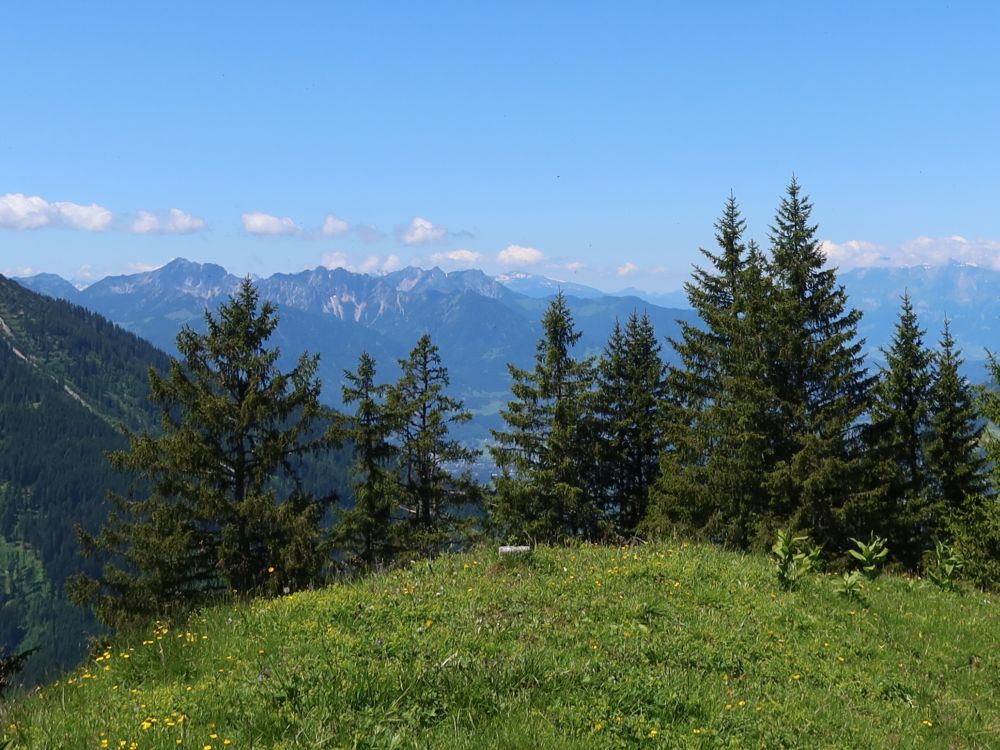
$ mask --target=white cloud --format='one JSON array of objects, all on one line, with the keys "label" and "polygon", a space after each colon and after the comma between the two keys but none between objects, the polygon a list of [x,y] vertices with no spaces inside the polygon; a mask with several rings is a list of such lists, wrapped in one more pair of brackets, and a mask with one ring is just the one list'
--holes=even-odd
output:
[{"label": "white cloud", "polygon": [[339,218],[332,214],[327,214],[324,221],[322,229],[322,234],[326,236],[338,236],[347,232],[351,229],[351,225],[347,222]]},{"label": "white cloud", "polygon": [[87,206],[66,202],[58,202],[51,205],[57,209],[62,223],[77,229],[92,231],[104,231],[109,228],[113,218],[112,212],[106,208],[93,204]]},{"label": "white cloud", "polygon": [[353,269],[360,273],[369,274],[378,269],[381,263],[380,257],[373,255],[369,255]]},{"label": "white cloud", "polygon": [[176,208],[171,208],[165,218],[144,210],[140,210],[130,228],[131,233],[142,234],[152,233],[163,234],[188,234],[206,229],[206,223],[202,218],[194,216]]},{"label": "white cloud", "polygon": [[320,262],[322,266],[331,269],[342,268],[354,273],[371,274],[376,272],[387,273],[398,269],[402,264],[401,259],[395,255],[390,255],[384,259],[376,255],[368,255],[358,263],[353,263],[345,252],[335,251],[323,254]]},{"label": "white cloud", "polygon": [[329,269],[343,268],[348,270],[352,270],[345,252],[336,251],[335,252],[326,253],[321,257],[320,264]]},{"label": "white cloud", "polygon": [[543,253],[535,248],[516,245],[510,245],[497,255],[497,261],[502,264],[507,266],[524,265],[533,265],[541,262],[544,258]]},{"label": "white cloud", "polygon": [[438,265],[446,265],[453,264],[470,266],[477,263],[482,259],[482,255],[477,252],[465,249],[458,249],[449,251],[435,253],[430,256],[431,262]]},{"label": "white cloud", "polygon": [[291,218],[274,216],[269,214],[257,212],[242,213],[242,219],[245,230],[251,234],[276,236],[281,235],[291,235],[300,233],[301,229]]},{"label": "white cloud", "polygon": [[631,262],[626,262],[621,266],[616,269],[617,275],[622,276],[626,276],[631,274],[639,270],[639,267],[635,264]]},{"label": "white cloud", "polygon": [[862,267],[907,267],[924,265],[937,266],[954,262],[1000,269],[1000,240],[970,240],[958,234],[948,237],[919,237],[907,240],[897,245],[886,245],[860,240],[851,240],[841,243],[836,243],[826,240],[821,242],[820,249],[826,256],[830,264],[843,269]]},{"label": "white cloud", "polygon": [[0,198],[0,227],[19,230],[40,228],[53,223],[54,211],[50,204],[39,196],[26,196],[20,193],[14,194],[8,193]]},{"label": "white cloud", "polygon": [[421,217],[414,217],[408,226],[400,229],[397,233],[399,241],[406,245],[424,244],[443,241],[449,236],[447,228],[435,225],[428,220]]},{"label": "white cloud", "polygon": [[89,283],[104,277],[99,271],[95,270],[93,266],[89,264],[82,265],[73,277],[77,282]]},{"label": "white cloud", "polygon": [[114,216],[110,210],[96,204],[85,205],[68,202],[50,202],[39,196],[26,196],[20,193],[8,193],[0,197],[0,228],[19,230],[37,229],[49,226],[60,226],[91,231],[104,231],[109,228]]},{"label": "white cloud", "polygon": [[564,269],[572,272],[578,272],[586,268],[586,264],[580,261],[572,261],[564,264]]}]

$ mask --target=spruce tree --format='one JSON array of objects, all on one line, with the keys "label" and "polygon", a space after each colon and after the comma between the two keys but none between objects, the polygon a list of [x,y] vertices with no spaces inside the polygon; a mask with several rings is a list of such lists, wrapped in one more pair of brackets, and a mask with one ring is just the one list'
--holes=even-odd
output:
[{"label": "spruce tree", "polygon": [[843,508],[863,492],[859,419],[867,408],[873,380],[864,367],[862,344],[856,337],[861,312],[848,308],[848,299],[832,268],[825,268],[825,258],[816,239],[816,227],[810,223],[812,205],[793,178],[780,205],[772,227],[770,272],[774,286],[771,298],[770,340],[776,344],[769,376],[783,430],[774,444],[774,467],[767,480],[774,515],[790,518],[793,525],[812,534],[815,541],[831,545],[842,544],[839,516]]},{"label": "spruce tree", "polygon": [[960,371],[963,362],[946,319],[938,351],[934,357],[932,380],[930,387],[930,415],[929,432],[926,450],[926,462],[929,485],[928,523],[932,532],[942,537],[952,534],[949,530],[957,516],[963,512],[967,505],[986,493],[988,485],[986,460],[980,446],[984,428],[977,410],[971,386]]},{"label": "spruce tree", "polygon": [[299,474],[302,458],[328,445],[322,430],[326,412],[319,404],[320,383],[315,376],[318,358],[303,354],[290,372],[281,372],[276,365],[280,351],[266,346],[278,323],[275,306],[261,301],[249,278],[217,313],[205,312],[206,334],[184,327],[176,341],[181,360],[173,360],[165,377],[150,370],[151,399],[161,410],[160,434],[138,434],[125,430],[130,449],[110,454],[111,463],[137,478],[133,495],[113,497],[116,509],[99,535],[79,534],[85,552],[107,558],[101,578],[76,577],[70,589],[76,602],[90,604],[105,623],[116,625],[202,604],[224,591],[244,595],[304,587],[317,579],[325,557],[320,526],[323,505],[301,484]]},{"label": "spruce tree", "polygon": [[675,529],[685,532],[701,532],[714,539],[741,547],[750,544],[767,511],[763,482],[769,454],[769,420],[774,412],[767,374],[771,358],[764,317],[770,303],[770,287],[762,254],[754,243],[744,244],[745,223],[731,195],[716,226],[717,253],[701,249],[711,268],[694,268],[692,281],[685,286],[690,303],[701,319],[700,326],[681,322],[681,338],[671,341],[681,363],[669,368],[667,379],[668,398],[663,410],[666,448],[662,455],[659,477],[651,494],[651,511],[644,527],[653,532]]},{"label": "spruce tree", "polygon": [[475,500],[475,483],[467,476],[455,476],[451,469],[472,462],[478,454],[449,436],[450,427],[467,423],[473,416],[460,401],[445,394],[450,382],[447,369],[443,364],[437,347],[426,333],[419,340],[407,359],[399,361],[402,371],[401,379],[389,390],[387,407],[394,415],[399,452],[401,491],[400,506],[409,516],[409,546],[425,555],[434,554],[449,542],[461,537],[466,530],[454,510]]},{"label": "spruce tree", "polygon": [[496,480],[495,519],[508,535],[543,541],[557,541],[573,536],[593,537],[598,534],[600,522],[596,504],[586,491],[586,479],[593,466],[593,442],[589,440],[586,407],[592,380],[591,361],[576,361],[570,351],[581,335],[575,328],[565,297],[560,291],[547,308],[542,321],[543,334],[536,347],[535,366],[531,371],[508,365],[512,380],[512,399],[500,413],[509,429],[491,431],[495,442],[490,449],[500,473]]},{"label": "spruce tree", "polygon": [[894,555],[910,567],[914,567],[928,542],[925,510],[927,475],[925,452],[929,422],[932,353],[923,345],[923,336],[908,293],[903,294],[899,317],[890,348],[882,351],[887,361],[874,388],[870,411],[871,422],[866,431],[866,440],[873,481],[872,501],[863,506],[860,502],[851,503],[845,521],[852,536],[859,537],[874,533],[886,537]]},{"label": "spruce tree", "polygon": [[[1000,438],[985,428],[981,434],[980,442],[985,451],[989,474],[990,486],[982,494],[967,494],[960,510],[951,509],[949,513],[949,532],[965,563],[963,573],[983,589],[1000,590],[1000,501],[995,489],[1000,486]],[[983,420],[995,425],[1000,423],[1000,362],[993,353],[988,352],[988,366],[992,383],[979,389],[978,412]]]},{"label": "spruce tree", "polygon": [[660,409],[665,397],[665,368],[660,355],[661,348],[647,314],[640,317],[633,311],[623,330],[617,319],[596,371],[596,389],[593,400],[596,421],[597,459],[593,492],[602,499],[606,515],[614,519],[616,533],[626,536],[633,535],[647,513],[649,491],[658,474],[659,453],[662,446]]},{"label": "spruce tree", "polygon": [[355,501],[352,507],[341,512],[334,531],[334,537],[340,550],[347,554],[349,562],[356,567],[367,568],[391,562],[399,547],[392,524],[400,498],[399,480],[396,471],[400,450],[389,441],[399,424],[398,416],[386,404],[388,385],[375,383],[376,362],[370,354],[362,352],[355,372],[345,371],[345,382],[342,388],[342,400],[346,407],[356,403],[354,414],[346,416],[337,430],[338,437],[353,447],[352,486]]},{"label": "spruce tree", "polygon": [[723,353],[725,368],[720,379],[720,396],[706,416],[709,433],[715,435],[707,468],[709,494],[716,499],[720,510],[714,516],[714,522],[705,531],[733,548],[770,549],[775,531],[782,520],[773,513],[765,483],[768,472],[774,467],[773,449],[783,431],[774,391],[767,377],[773,362],[775,342],[771,334],[770,304],[772,289],[764,255],[752,239],[747,245],[746,261],[737,278],[734,314],[722,320],[723,330],[728,329],[728,349]]}]

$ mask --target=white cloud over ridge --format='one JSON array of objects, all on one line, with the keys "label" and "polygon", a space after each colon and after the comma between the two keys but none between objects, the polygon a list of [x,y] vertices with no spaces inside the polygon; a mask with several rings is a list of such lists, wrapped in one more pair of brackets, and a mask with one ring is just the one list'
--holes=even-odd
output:
[{"label": "white cloud over ridge", "polygon": [[323,235],[332,237],[341,235],[351,230],[351,225],[345,221],[332,214],[327,214],[325,218],[321,231]]},{"label": "white cloud over ridge", "polygon": [[831,265],[844,269],[868,267],[908,267],[925,265],[934,266],[958,263],[980,266],[1000,270],[1000,240],[970,240],[958,234],[948,237],[917,237],[894,246],[859,240],[851,240],[841,243],[824,240],[819,246]]},{"label": "white cloud over ridge", "polygon": [[498,254],[496,260],[501,264],[507,266],[525,266],[538,264],[544,260],[544,254],[539,250],[535,248],[511,244]]},{"label": "white cloud over ridge", "polygon": [[449,234],[447,228],[435,225],[427,219],[417,216],[412,219],[409,225],[398,230],[397,234],[399,241],[406,245],[427,244],[446,240]]},{"label": "white cloud over ridge", "polygon": [[449,251],[435,253],[430,256],[431,262],[437,265],[463,265],[470,266],[481,261],[483,256],[477,252],[465,249],[457,249]]},{"label": "white cloud over ridge", "polygon": [[383,259],[376,255],[369,255],[357,263],[351,261],[348,255],[341,251],[325,253],[321,258],[320,264],[329,269],[341,268],[354,273],[370,274],[378,272],[387,273],[396,270],[402,266],[401,259],[395,255],[390,255]]},{"label": "white cloud over ridge", "polygon": [[631,262],[626,262],[621,266],[616,269],[616,273],[620,276],[626,276],[631,274],[639,270],[639,267],[635,264]]},{"label": "white cloud over ridge", "polygon": [[290,217],[281,217],[259,212],[249,212],[241,215],[244,228],[247,232],[259,236],[275,236],[300,234],[301,229]]},{"label": "white cloud over ridge", "polygon": [[109,229],[113,219],[113,213],[108,209],[96,204],[85,205],[68,202],[50,202],[39,196],[27,196],[21,193],[8,193],[0,197],[0,228],[15,230],[33,230],[45,227],[62,227],[99,232]]},{"label": "white cloud over ridge", "polygon": [[192,215],[176,208],[171,208],[165,217],[159,216],[148,211],[140,210],[130,228],[131,232],[137,234],[188,234],[200,231],[206,228],[206,222],[201,218]]}]

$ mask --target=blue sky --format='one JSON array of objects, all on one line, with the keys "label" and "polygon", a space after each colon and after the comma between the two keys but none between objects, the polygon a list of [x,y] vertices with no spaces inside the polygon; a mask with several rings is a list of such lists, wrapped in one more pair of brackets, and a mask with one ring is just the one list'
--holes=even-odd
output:
[{"label": "blue sky", "polygon": [[841,266],[961,261],[993,265],[1000,254],[1000,63],[995,49],[1000,17],[996,3],[503,3],[171,3],[18,3],[5,6],[0,45],[6,72],[0,109],[0,274],[52,271],[82,283],[103,275],[156,266],[178,256],[220,263],[236,273],[270,274],[327,264],[376,271],[408,264],[532,271],[614,290],[631,285],[657,292],[677,287],[712,236],[712,225],[731,190],[745,211],[752,235],[764,241],[774,207],[793,172],[816,203],[814,215],[833,260]]}]

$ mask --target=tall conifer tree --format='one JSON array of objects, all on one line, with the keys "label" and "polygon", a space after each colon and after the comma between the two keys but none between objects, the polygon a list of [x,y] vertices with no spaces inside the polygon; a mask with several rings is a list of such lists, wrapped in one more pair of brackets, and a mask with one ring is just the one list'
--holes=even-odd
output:
[{"label": "tall conifer tree", "polygon": [[388,409],[394,414],[399,451],[401,494],[400,504],[409,516],[409,544],[422,554],[430,555],[455,538],[460,519],[452,512],[457,507],[474,501],[475,487],[470,477],[453,475],[451,468],[472,462],[478,454],[449,435],[450,427],[468,422],[473,416],[460,401],[449,397],[445,392],[450,382],[447,369],[443,364],[437,346],[426,333],[419,340],[407,359],[401,360],[402,376],[388,392]]},{"label": "tall conifer tree", "polygon": [[652,495],[651,512],[644,527],[654,532],[672,528],[703,532],[711,537],[740,547],[747,546],[768,509],[762,484],[769,454],[768,417],[773,411],[767,375],[770,362],[764,316],[770,301],[770,286],[763,256],[755,245],[742,242],[746,224],[732,195],[716,225],[717,253],[702,250],[710,265],[709,269],[695,267],[692,281],[686,285],[689,301],[701,319],[701,325],[682,323],[681,338],[672,342],[681,363],[669,368],[664,423],[666,449],[662,455],[660,473]]},{"label": "tall conifer tree", "polygon": [[614,520],[616,531],[623,535],[633,535],[647,512],[649,490],[658,473],[659,452],[662,446],[660,409],[665,397],[665,368],[660,355],[661,348],[647,314],[640,317],[634,311],[623,329],[617,320],[597,369],[597,387],[593,399],[598,449],[593,491],[602,498],[606,514]]},{"label": "tall conifer tree", "polygon": [[811,219],[812,205],[793,178],[778,209],[771,231],[772,318],[769,335],[776,346],[770,378],[784,432],[774,446],[775,467],[766,481],[772,498],[772,511],[780,517],[790,516],[794,525],[811,533],[818,543],[841,544],[838,513],[863,489],[858,480],[862,475],[858,420],[867,408],[873,379],[865,370],[861,344],[856,335],[861,312],[849,308],[845,290],[837,284],[835,270],[827,268]]},{"label": "tall conifer tree", "polygon": [[573,359],[571,351],[581,335],[576,329],[562,291],[550,303],[542,321],[543,334],[537,345],[534,369],[529,371],[510,365],[513,398],[501,414],[509,429],[492,432],[495,443],[490,449],[501,474],[496,478],[496,520],[509,534],[544,541],[554,541],[573,536],[593,537],[597,535],[600,521],[595,502],[585,490],[585,479],[593,464],[586,417],[587,395],[592,383],[592,363]]},{"label": "tall conifer tree", "polygon": [[322,504],[305,489],[298,477],[301,458],[327,445],[322,430],[326,412],[319,404],[320,383],[315,376],[318,359],[303,354],[295,368],[285,374],[277,368],[278,350],[266,346],[278,323],[275,306],[261,302],[249,278],[217,314],[205,313],[206,334],[184,327],[176,341],[182,360],[173,360],[166,376],[150,371],[151,399],[161,408],[161,435],[126,433],[130,449],[110,455],[112,463],[137,477],[136,496],[114,498],[116,509],[99,535],[80,534],[85,551],[108,558],[101,579],[76,578],[70,586],[75,600],[93,605],[102,621],[117,625],[204,603],[218,593],[231,591],[241,595],[302,587],[316,580],[324,560],[320,526]]},{"label": "tall conifer tree", "polygon": [[[847,527],[852,536],[866,536],[871,532],[887,537],[893,554],[911,567],[916,564],[927,541],[925,511],[927,475],[925,452],[929,422],[929,406],[932,354],[923,344],[923,336],[908,293],[903,294],[899,316],[890,349],[884,351],[886,364],[873,391],[871,422],[866,431],[868,458],[871,465],[873,485],[869,504],[854,503],[848,508]],[[857,512],[862,506],[869,512]]]},{"label": "tall conifer tree", "polygon": [[970,384],[960,372],[962,364],[961,353],[957,351],[948,321],[945,321],[938,352],[934,358],[932,382],[930,388],[930,420],[926,456],[929,484],[929,526],[939,536],[950,535],[949,528],[967,505],[986,493],[988,484],[986,459],[981,450],[980,443],[984,428],[978,413]]},{"label": "tall conifer tree", "polygon": [[354,506],[342,512],[335,529],[335,538],[340,548],[349,554],[351,563],[359,567],[367,568],[392,561],[399,546],[391,526],[400,498],[399,480],[396,471],[400,450],[390,442],[390,436],[399,424],[394,413],[386,406],[387,384],[376,384],[376,361],[365,351],[360,356],[355,372],[345,371],[345,382],[342,388],[344,405],[356,404],[354,414],[344,418],[338,432],[341,438],[353,446],[352,484],[355,498]]}]

